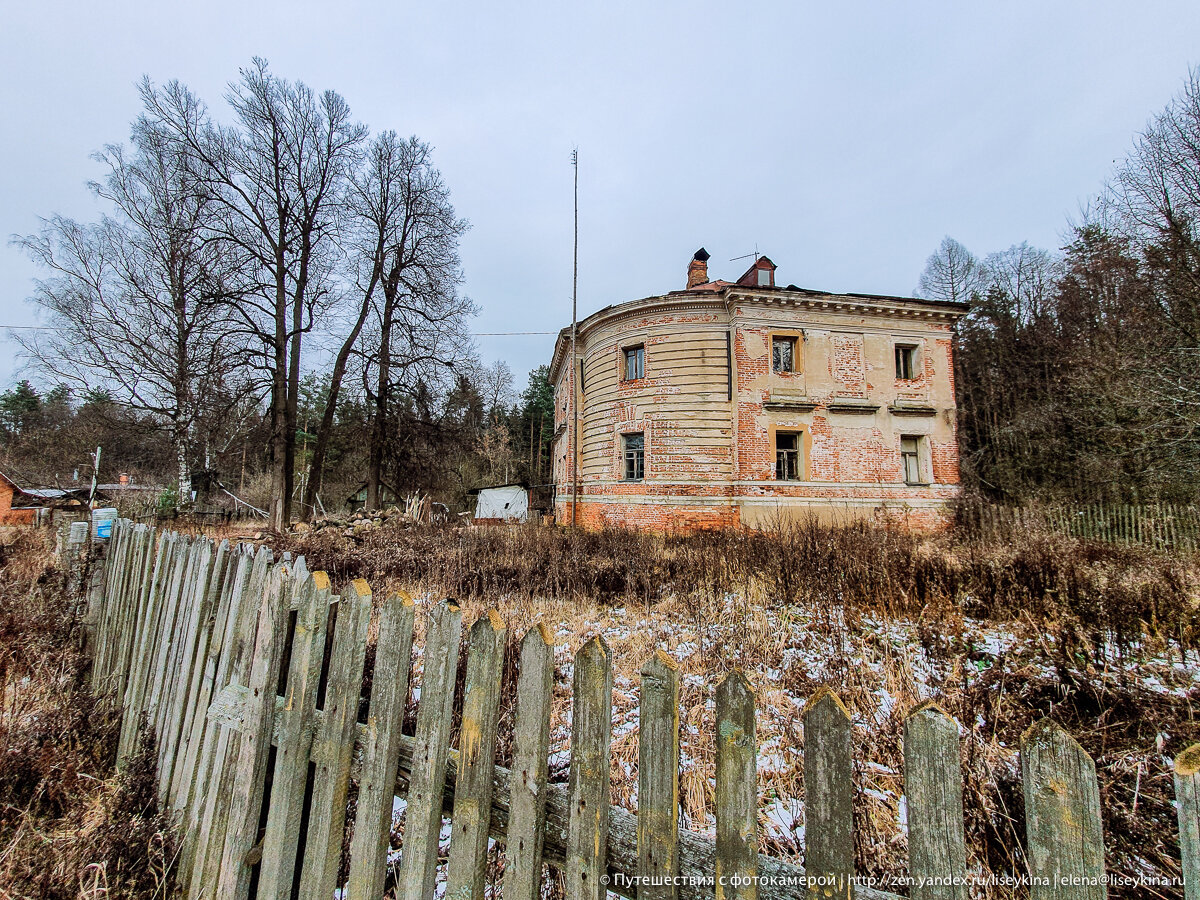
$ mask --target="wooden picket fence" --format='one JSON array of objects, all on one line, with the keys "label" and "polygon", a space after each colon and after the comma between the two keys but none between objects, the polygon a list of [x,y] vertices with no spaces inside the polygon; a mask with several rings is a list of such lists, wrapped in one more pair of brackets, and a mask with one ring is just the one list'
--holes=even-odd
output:
[{"label": "wooden picket fence", "polygon": [[[158,798],[176,817],[181,845],[176,874],[188,900],[266,898],[378,898],[384,895],[395,795],[408,801],[401,853],[390,879],[399,900],[434,898],[444,815],[453,824],[444,876],[446,898],[529,900],[542,896],[545,862],[558,868],[569,899],[604,900],[607,891],[638,898],[898,897],[854,876],[851,717],[834,692],[825,687],[806,704],[803,718],[807,869],[759,853],[754,688],[734,671],[716,686],[715,841],[679,826],[679,673],[675,661],[659,650],[641,669],[637,816],[609,804],[612,660],[602,636],[591,639],[575,654],[568,784],[548,783],[549,729],[554,663],[551,635],[543,624],[530,629],[521,642],[511,770],[493,764],[505,643],[505,624],[493,610],[470,626],[459,747],[449,748],[462,623],[460,608],[446,600],[429,608],[415,736],[401,733],[412,659],[415,607],[407,596],[391,596],[374,611],[371,590],[361,579],[336,596],[325,573],[307,571],[303,558],[274,560],[269,550],[164,532],[121,520],[87,590],[95,690],[110,694],[123,710],[118,764],[136,752],[144,724],[153,728],[158,767]],[[1104,898],[1104,840],[1094,763],[1060,726],[1043,719],[1023,736],[1020,753],[1027,820],[1027,857],[1033,898]],[[908,716],[903,733],[909,857],[909,896],[923,900],[968,898],[958,724],[934,703],[925,703]],[[1200,749],[1199,744],[1178,758],[1176,779],[1187,898],[1200,897]],[[358,783],[346,881],[339,882],[350,782]],[[377,649],[365,714],[362,694],[368,627],[377,615]],[[503,847],[502,881],[488,884],[489,837]]]},{"label": "wooden picket fence", "polygon": [[988,538],[1004,537],[1018,531],[1043,531],[1080,539],[1103,541],[1109,543],[1142,546],[1179,553],[1195,553],[1200,547],[1200,506],[1165,503],[1125,504],[1099,502],[1082,504],[1049,504],[1014,506],[977,502],[962,504],[958,512],[958,524],[964,529]]}]

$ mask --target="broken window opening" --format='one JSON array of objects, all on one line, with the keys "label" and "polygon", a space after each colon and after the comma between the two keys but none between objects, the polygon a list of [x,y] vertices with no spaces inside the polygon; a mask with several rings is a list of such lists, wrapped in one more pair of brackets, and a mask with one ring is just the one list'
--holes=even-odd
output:
[{"label": "broken window opening", "polygon": [[797,481],[802,480],[801,452],[802,446],[801,434],[796,432],[777,432],[775,437],[776,449],[776,479],[786,481]]},{"label": "broken window opening", "polygon": [[774,373],[791,373],[796,371],[795,362],[796,339],[792,337],[772,337],[772,368]]},{"label": "broken window opening", "polygon": [[895,356],[896,378],[900,380],[915,380],[918,375],[918,349],[917,345],[897,344],[895,348]]}]

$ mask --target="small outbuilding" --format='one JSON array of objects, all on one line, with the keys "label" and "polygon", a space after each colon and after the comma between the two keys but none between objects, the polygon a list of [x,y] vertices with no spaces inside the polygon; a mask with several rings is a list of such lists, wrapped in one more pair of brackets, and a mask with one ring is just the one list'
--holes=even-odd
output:
[{"label": "small outbuilding", "polygon": [[530,509],[530,490],[522,484],[508,484],[476,489],[470,493],[477,493],[477,501],[474,520],[477,524],[504,523],[523,523],[528,521]]},{"label": "small outbuilding", "polygon": [[0,525],[45,523],[52,520],[57,512],[87,510],[88,491],[51,488],[21,487],[13,476],[0,471]]}]

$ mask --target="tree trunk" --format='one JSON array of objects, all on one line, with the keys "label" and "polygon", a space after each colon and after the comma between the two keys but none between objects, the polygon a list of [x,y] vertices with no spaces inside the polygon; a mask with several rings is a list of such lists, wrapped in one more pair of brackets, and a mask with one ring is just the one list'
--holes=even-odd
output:
[{"label": "tree trunk", "polygon": [[[285,282],[285,267],[281,249],[277,249],[276,272],[276,297],[274,315],[275,334],[272,348],[274,355],[272,371],[271,421],[272,483],[271,488],[270,527],[277,532],[285,531],[290,522],[290,510],[295,432],[289,429],[291,423],[289,414],[287,349],[288,306]],[[283,248],[283,234],[276,247]]]},{"label": "tree trunk", "polygon": [[323,468],[333,427],[340,390],[350,355],[362,329],[369,311],[374,290],[378,282],[378,269],[377,267],[365,292],[359,315],[353,328],[337,354],[331,376],[331,382],[322,417],[317,433],[309,468],[309,474],[304,493],[301,516],[304,521],[310,521],[315,513],[315,505],[323,474]]},{"label": "tree trunk", "polygon": [[386,416],[390,392],[390,342],[392,321],[398,285],[398,267],[389,273],[384,283],[384,307],[381,326],[378,377],[374,414],[370,433],[366,509],[378,509],[380,505],[380,492],[384,446],[386,435]]},{"label": "tree trunk", "polygon": [[377,387],[375,401],[375,406],[370,435],[366,505],[366,509],[378,509],[380,505],[380,493],[384,445],[386,436],[386,416],[389,394],[390,367],[389,363],[390,345],[389,322],[385,322],[381,344]]},{"label": "tree trunk", "polygon": [[176,450],[177,472],[177,507],[181,507],[191,504],[191,486],[190,467],[188,461],[188,447],[186,427],[177,427],[174,432],[173,441]]}]

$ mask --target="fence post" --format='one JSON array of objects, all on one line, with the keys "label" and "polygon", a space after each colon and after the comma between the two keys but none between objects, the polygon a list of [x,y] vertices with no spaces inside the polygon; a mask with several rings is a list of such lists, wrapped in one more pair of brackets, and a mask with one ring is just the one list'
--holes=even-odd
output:
[{"label": "fence post", "polygon": [[459,744],[459,756],[452,817],[452,835],[447,868],[446,900],[484,900],[488,831],[490,820],[494,765],[494,753],[506,637],[506,629],[498,611],[490,610],[475,623],[470,632],[470,646],[466,674]]},{"label": "fence post", "polygon": [[928,702],[917,707],[904,723],[904,786],[908,812],[909,870],[914,881],[910,894],[916,900],[967,900],[966,861],[958,724],[934,702]]},{"label": "fence post", "polygon": [[271,743],[279,669],[288,619],[285,598],[290,588],[288,568],[280,563],[273,570],[259,610],[257,631],[243,717],[243,729],[234,768],[235,777],[229,799],[228,825],[221,857],[221,867],[217,895],[225,900],[245,900],[249,892],[251,862],[248,857],[254,845],[260,817],[267,765]]},{"label": "fence post", "polygon": [[566,895],[569,900],[604,900],[607,894],[603,881],[606,874],[608,817],[611,783],[611,728],[612,684],[611,655],[607,644],[601,636],[595,635],[576,652],[573,685],[571,750],[570,756],[568,841],[566,864]]},{"label": "fence post", "polygon": [[717,718],[715,788],[716,828],[715,891],[717,900],[756,900],[758,895],[756,879],[758,871],[757,804],[757,763],[754,692],[742,671],[734,671],[727,674],[716,688],[716,714]]},{"label": "fence post", "polygon": [[827,882],[819,891],[814,884],[808,888],[811,896],[851,898],[854,871],[851,724],[850,714],[835,693],[827,687],[823,687],[808,701],[803,714],[805,744],[803,762],[805,794],[805,823],[806,827],[805,868],[809,877],[823,879]]},{"label": "fence post", "polygon": [[[679,773],[679,668],[675,660],[660,649],[642,666],[638,750],[638,801],[637,838],[639,858],[637,895],[640,900],[674,900],[678,892],[673,880],[679,869],[678,837]],[[653,885],[649,879],[663,879],[664,883]]]},{"label": "fence post", "polygon": [[413,601],[406,592],[390,597],[381,609],[367,725],[368,741],[364,749],[351,848],[349,873],[346,900],[373,900],[383,895],[402,725],[408,693],[415,611]]},{"label": "fence post", "polygon": [[1194,744],[1175,758],[1174,775],[1182,868],[1184,882],[1185,900],[1200,900],[1200,773],[1200,744]]},{"label": "fence post", "polygon": [[339,603],[324,703],[324,713],[320,734],[314,739],[315,775],[299,897],[311,900],[331,898],[336,888],[343,838],[355,729],[361,693],[368,631],[372,608],[372,597],[368,583],[358,578],[343,593]]},{"label": "fence post", "polygon": [[397,900],[424,900],[432,894],[436,873],[444,786],[461,629],[461,609],[448,599],[437,605],[431,612],[427,632],[423,671],[403,846],[397,883]]},{"label": "fence post", "polygon": [[322,666],[330,595],[330,583],[327,574],[319,571],[306,576],[297,593],[300,599],[290,657],[279,729],[268,815],[263,841],[263,849],[257,896],[264,899],[290,900],[304,800],[308,781],[313,715]]},{"label": "fence post", "polygon": [[540,623],[527,631],[521,645],[514,731],[514,756],[511,782],[505,868],[501,894],[507,900],[536,900],[540,897],[543,837],[547,791],[550,716],[553,693],[554,652],[552,638],[544,623]]},{"label": "fence post", "polygon": [[1068,733],[1048,718],[1031,725],[1022,737],[1020,755],[1026,810],[1027,853],[1032,879],[1031,900],[1101,900],[1107,895],[1104,883],[1104,853],[1099,794],[1093,761]]}]

